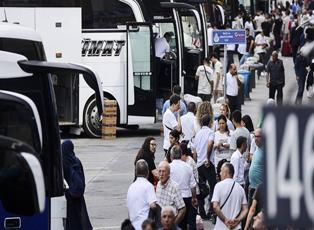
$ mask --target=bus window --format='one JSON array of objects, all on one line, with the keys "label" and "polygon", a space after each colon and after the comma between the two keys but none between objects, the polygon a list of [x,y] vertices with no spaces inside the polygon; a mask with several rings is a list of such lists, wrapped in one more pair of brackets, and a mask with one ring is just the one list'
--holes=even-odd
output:
[{"label": "bus window", "polygon": [[9,38],[0,38],[0,50],[19,54],[24,56],[29,60],[45,60],[44,48],[41,42],[32,41],[28,40],[17,39]]},{"label": "bus window", "polygon": [[138,31],[132,32],[132,29],[130,32],[131,51],[133,67],[134,82],[134,86],[143,90],[147,91],[152,90],[151,73],[151,60],[150,62],[152,52],[151,48],[151,36],[149,27],[138,27]]},{"label": "bus window", "polygon": [[195,17],[191,14],[190,16],[185,16],[187,15],[181,16],[182,25],[183,29],[183,33],[184,47],[190,49],[194,49],[201,48],[202,41],[202,37],[200,32],[198,28],[197,22]]},{"label": "bus window", "polygon": [[158,22],[153,26],[153,30],[155,35],[155,37],[163,37],[166,32],[170,32],[172,35],[170,42],[169,41],[170,49],[171,51],[177,53],[177,46],[175,34],[174,24],[170,22]]},{"label": "bus window", "polygon": [[39,138],[37,135],[38,133],[33,130],[37,128],[34,120],[29,118],[29,112],[24,105],[11,102],[12,101],[1,101],[0,106],[0,135],[1,135],[17,139],[25,143],[34,148],[38,154],[41,152],[41,148]]},{"label": "bus window", "polygon": [[135,22],[136,20],[133,12],[130,6],[124,3],[117,0],[107,0],[103,1],[95,0],[82,1],[82,10],[83,18],[82,25],[83,29],[105,28],[118,28],[119,25],[124,25],[128,22]]}]

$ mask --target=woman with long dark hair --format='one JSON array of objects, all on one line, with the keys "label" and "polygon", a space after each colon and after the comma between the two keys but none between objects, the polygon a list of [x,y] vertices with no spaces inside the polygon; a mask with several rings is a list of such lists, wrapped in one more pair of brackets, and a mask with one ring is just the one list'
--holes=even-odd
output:
[{"label": "woman with long dark hair", "polygon": [[229,149],[230,145],[230,135],[229,130],[227,124],[227,119],[224,115],[220,115],[217,120],[219,129],[215,132],[214,146],[215,156],[215,166],[217,170],[217,167],[219,162],[224,159],[230,161],[231,155],[231,153]]},{"label": "woman with long dark hair", "polygon": [[175,129],[173,129],[169,134],[170,147],[169,148],[166,154],[165,158],[166,158],[165,160],[169,162],[170,163],[171,163],[170,152],[173,146],[178,145],[180,145],[180,138],[181,132]]},{"label": "woman with long dark hair", "polygon": [[154,163],[155,158],[156,146],[157,146],[155,138],[150,136],[145,139],[143,144],[139,151],[135,159],[134,164],[135,165],[138,160],[143,159],[147,162],[149,170],[149,175],[148,179],[154,186],[154,182],[156,182],[156,179],[154,178],[158,178],[158,172],[156,168],[155,161]]}]

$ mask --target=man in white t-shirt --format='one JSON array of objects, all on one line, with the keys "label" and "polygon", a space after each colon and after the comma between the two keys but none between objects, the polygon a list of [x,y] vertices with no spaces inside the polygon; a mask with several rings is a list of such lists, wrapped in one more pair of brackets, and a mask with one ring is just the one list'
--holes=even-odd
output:
[{"label": "man in white t-shirt", "polygon": [[217,215],[217,221],[215,225],[215,230],[241,229],[241,221],[246,217],[248,210],[247,200],[245,194],[244,190],[238,183],[233,180],[234,169],[231,163],[224,163],[221,169],[220,175],[221,177],[221,182],[217,183],[215,187],[214,192],[212,199],[213,206],[214,210]]},{"label": "man in white t-shirt", "polygon": [[208,58],[204,58],[203,63],[203,65],[200,65],[197,69],[195,79],[198,80],[198,89],[197,93],[200,98],[204,101],[208,101],[210,102],[212,96],[213,90],[213,83],[214,85],[213,78],[213,71],[210,66],[210,61]]},{"label": "man in white t-shirt", "polygon": [[242,186],[244,187],[245,183],[244,175],[246,163],[246,160],[244,156],[244,153],[247,149],[247,140],[245,137],[241,136],[239,137],[238,137],[236,142],[237,144],[237,150],[232,154],[230,162],[233,165],[235,173],[234,171],[234,174],[233,179]]},{"label": "man in white t-shirt", "polygon": [[[201,118],[201,122],[202,128],[197,132],[193,141],[193,148],[192,146],[194,160],[197,162],[197,166],[199,175],[199,182],[206,182],[207,181],[210,186],[210,194],[211,196],[216,183],[216,175],[214,163],[214,154],[212,153],[214,142],[214,131],[210,128],[212,124],[212,119],[210,115],[206,114]],[[204,199],[199,199],[199,209],[200,214],[203,219],[208,217],[206,212],[204,208]],[[212,214],[212,210],[209,210],[209,214]]]},{"label": "man in white t-shirt", "polygon": [[257,14],[254,18],[253,21],[254,21],[256,26],[256,30],[257,32],[261,32],[262,30],[262,26],[261,26],[264,21],[266,20],[263,14],[261,13],[263,12],[257,12]]},{"label": "man in white t-shirt", "polygon": [[223,70],[222,63],[218,60],[218,56],[216,53],[212,53],[210,57],[210,59],[213,65],[214,69],[214,86],[213,88],[214,102],[216,102],[217,98],[223,96],[223,74],[222,76]]},{"label": "man in white t-shirt", "polygon": [[171,52],[170,51],[170,47],[169,43],[171,39],[171,34],[168,32],[166,32],[162,38],[156,38],[155,41],[155,56],[160,58],[161,59],[165,58],[167,53]]},{"label": "man in white t-shirt", "polygon": [[148,219],[149,209],[156,209],[156,204],[157,200],[153,185],[147,180],[149,173],[147,162],[142,159],[136,162],[136,180],[130,186],[128,190],[127,197],[127,205],[129,217],[133,225],[136,230],[142,230],[141,226],[144,220]]},{"label": "man in white t-shirt", "polygon": [[171,150],[171,158],[172,162],[170,164],[170,177],[173,181],[177,183],[182,196],[186,207],[186,211],[185,216],[179,225],[183,229],[187,229],[187,225],[189,225],[189,229],[196,229],[196,213],[192,210],[197,206],[196,189],[196,180],[195,180],[192,168],[185,162],[181,160],[182,153],[180,147],[181,146],[173,146]]},{"label": "man in white t-shirt", "polygon": [[187,114],[183,115],[180,119],[181,119],[182,133],[184,134],[183,141],[187,142],[189,147],[190,145],[189,141],[190,142],[194,135],[194,124],[195,118],[196,106],[194,102],[189,102],[188,106],[188,110]]},{"label": "man in white t-shirt", "polygon": [[171,131],[171,130],[176,129],[179,131],[181,131],[181,123],[180,116],[177,116],[176,118],[175,112],[179,111],[180,109],[180,100],[181,100],[180,96],[179,96],[175,94],[170,97],[170,106],[163,115],[162,121],[163,125],[164,137],[163,147],[165,151],[166,152],[167,152],[170,146],[169,135]]}]

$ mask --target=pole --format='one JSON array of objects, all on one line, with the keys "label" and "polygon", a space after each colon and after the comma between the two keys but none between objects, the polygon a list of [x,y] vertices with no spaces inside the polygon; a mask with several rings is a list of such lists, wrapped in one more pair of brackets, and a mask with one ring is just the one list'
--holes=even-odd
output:
[{"label": "pole", "polygon": [[228,64],[227,59],[227,45],[224,45],[224,63],[223,68],[224,84],[224,100],[226,103],[226,80],[227,66],[227,62]]}]

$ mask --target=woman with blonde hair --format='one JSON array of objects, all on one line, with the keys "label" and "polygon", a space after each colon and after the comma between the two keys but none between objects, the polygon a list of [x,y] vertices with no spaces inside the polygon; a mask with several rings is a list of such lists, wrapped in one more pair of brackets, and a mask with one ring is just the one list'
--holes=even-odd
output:
[{"label": "woman with blonde hair", "polygon": [[[209,101],[204,101],[198,106],[195,118],[194,125],[194,133],[196,134],[201,128],[201,118],[205,115],[207,114],[211,116],[211,118],[213,118],[213,109]],[[212,119],[210,125],[211,128],[214,120]]]},{"label": "woman with blonde hair", "polygon": [[[234,126],[232,122],[229,120],[230,112],[229,106],[225,103],[222,103],[219,108],[219,110],[220,114],[218,115],[224,115],[226,117],[227,121],[227,125],[229,130],[232,131],[234,130]],[[219,125],[217,120],[215,120],[214,125],[214,131],[217,131],[219,129]]]}]

